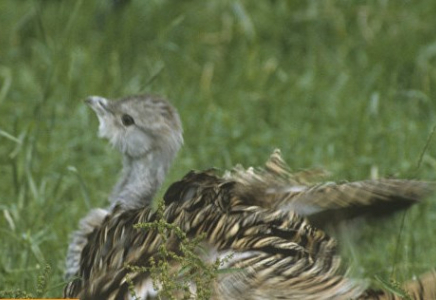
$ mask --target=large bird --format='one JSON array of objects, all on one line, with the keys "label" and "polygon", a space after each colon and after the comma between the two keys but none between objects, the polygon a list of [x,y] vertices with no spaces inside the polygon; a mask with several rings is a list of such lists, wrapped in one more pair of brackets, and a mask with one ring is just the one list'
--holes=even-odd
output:
[{"label": "large bird", "polygon": [[[150,202],[163,180],[172,160],[183,143],[180,119],[175,109],[163,98],[147,95],[124,98],[115,102],[101,97],[90,97],[86,101],[96,113],[100,122],[99,135],[108,139],[124,156],[123,176],[112,191],[110,208],[93,210],[83,219],[69,247],[66,275],[70,282],[64,291],[66,297],[79,297],[83,299],[134,299],[132,293],[140,299],[152,299],[159,296],[159,287],[152,284],[150,269],[133,269],[129,266],[151,267],[152,261],[159,260],[160,246],[182,256],[180,237],[171,232],[165,237],[154,228],[138,229],[134,224],[154,222],[160,218],[178,228],[190,238],[203,236],[202,250],[197,253],[203,260],[212,262],[218,259],[223,262],[220,268],[232,270],[220,273],[210,287],[212,299],[396,299],[396,294],[368,289],[364,282],[346,277],[341,269],[336,240],[314,225],[324,226],[367,213],[389,212],[413,204],[429,194],[435,185],[427,182],[389,179],[344,183],[311,183],[306,174],[292,174],[282,159],[279,151],[275,151],[262,169],[238,167],[220,177],[214,169],[201,172],[192,171],[179,181],[171,185],[164,196],[165,210],[159,214],[150,207]],[[436,299],[436,273],[429,272],[417,280],[404,284],[403,289],[415,299]],[[197,293],[195,282],[189,282],[189,288],[194,298]],[[174,259],[172,266],[175,271],[181,264]]]},{"label": "large bird", "polygon": [[94,209],[79,222],[80,230],[75,232],[68,249],[65,278],[70,278],[78,272],[82,249],[87,242],[87,235],[100,225],[103,220],[116,204],[125,210],[143,207],[150,204],[156,192],[162,183],[173,159],[183,143],[182,127],[178,113],[168,102],[161,98],[148,96],[134,96],[117,101],[110,101],[101,97],[90,97],[85,101],[96,113],[99,120],[99,128],[98,135],[109,140],[110,144],[123,154],[123,166],[122,175],[113,189],[110,198],[111,207],[107,209]]}]

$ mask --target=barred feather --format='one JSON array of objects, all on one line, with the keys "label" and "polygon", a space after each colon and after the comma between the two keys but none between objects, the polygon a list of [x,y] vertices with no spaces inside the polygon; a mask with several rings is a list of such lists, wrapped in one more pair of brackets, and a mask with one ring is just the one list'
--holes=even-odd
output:
[{"label": "barred feather", "polygon": [[[166,222],[175,225],[190,237],[206,236],[203,242],[204,253],[199,251],[200,259],[211,262],[221,258],[225,262],[221,267],[233,271],[221,273],[211,287],[213,299],[394,299],[392,292],[369,290],[365,282],[347,278],[342,271],[336,240],[320,229],[327,225],[367,213],[372,215],[391,212],[417,202],[435,188],[433,183],[402,180],[377,180],[338,184],[316,182],[325,172],[318,171],[290,172],[277,149],[270,158],[263,169],[237,167],[223,176],[217,176],[215,171],[191,172],[170,187],[164,197],[166,207],[162,216]],[[177,111],[163,98],[150,95],[138,95],[113,101],[97,96],[88,98],[86,102],[96,113],[100,123],[99,135],[108,139],[124,156],[123,173],[112,193],[110,208],[91,211],[81,222],[79,231],[75,232],[68,251],[66,277],[71,281],[64,290],[64,296],[85,299],[130,299],[129,281],[140,299],[150,299],[158,297],[159,286],[153,287],[150,271],[132,270],[128,266],[151,266],[151,259],[158,260],[160,246],[176,254],[182,255],[180,238],[172,231],[168,237],[161,236],[156,229],[135,229],[134,224],[155,221],[160,217],[148,206],[164,179],[172,160],[183,143],[181,122]],[[415,298],[433,297],[436,284],[434,272],[430,272],[414,282],[406,283],[402,288]],[[175,275],[180,265],[174,256],[170,263],[171,270]],[[201,294],[193,282],[188,286],[194,297]],[[173,298],[183,297],[177,294]]]},{"label": "barred feather", "polygon": [[[392,180],[330,186],[305,186],[301,180],[288,176],[277,151],[264,170],[244,170],[239,168],[221,178],[213,171],[191,172],[170,187],[164,197],[166,208],[163,216],[166,221],[175,225],[192,237],[204,234],[210,255],[209,260],[231,253],[235,254],[224,266],[238,271],[220,274],[213,287],[213,299],[391,299],[382,297],[396,297],[386,292],[367,290],[367,283],[347,278],[341,272],[336,240],[312,225],[295,211],[292,205],[305,201],[316,204],[320,209],[343,207],[350,205],[370,205],[380,201],[415,201],[430,191],[429,183],[402,181],[401,190],[399,182]],[[102,225],[87,236],[87,243],[82,252],[79,271],[76,275],[81,278],[70,283],[65,290],[65,296],[87,299],[129,299],[127,275],[131,278],[141,299],[153,298],[158,293],[152,287],[148,273],[129,273],[125,264],[147,266],[150,258],[155,257],[162,242],[161,236],[156,231],[133,229],[134,224],[154,221],[157,216],[150,208],[127,210],[117,207],[103,220]],[[415,299],[421,299],[436,283],[434,275],[417,282],[425,286],[420,290],[406,284],[406,289],[416,292]],[[175,252],[179,252],[177,238],[167,241],[166,247]],[[297,186],[306,188],[298,192],[291,189]]]},{"label": "barred feather", "polygon": [[246,170],[239,166],[232,172],[226,173],[225,177],[243,184],[241,194],[252,194],[252,202],[260,206],[293,211],[309,218],[311,224],[324,228],[329,222],[333,224],[362,215],[378,216],[391,213],[396,210],[408,207],[429,195],[436,188],[435,183],[415,180],[386,179],[339,183],[329,182],[318,183],[313,180],[321,176],[325,176],[327,172],[317,171],[306,171],[292,174],[281,157],[279,150],[275,150],[266,164],[266,168],[257,170],[250,168]]}]

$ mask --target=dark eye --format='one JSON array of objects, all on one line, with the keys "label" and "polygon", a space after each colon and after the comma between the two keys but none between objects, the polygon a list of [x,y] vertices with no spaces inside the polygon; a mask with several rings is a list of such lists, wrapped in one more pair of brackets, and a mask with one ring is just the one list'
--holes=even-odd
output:
[{"label": "dark eye", "polygon": [[133,124],[134,124],[134,120],[130,115],[126,114],[124,114],[121,119],[124,126],[129,126]]}]

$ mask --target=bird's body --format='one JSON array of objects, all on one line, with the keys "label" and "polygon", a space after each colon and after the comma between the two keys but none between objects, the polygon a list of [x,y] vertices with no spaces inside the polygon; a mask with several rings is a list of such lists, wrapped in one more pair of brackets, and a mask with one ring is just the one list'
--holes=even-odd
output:
[{"label": "bird's body", "polygon": [[[369,211],[387,207],[402,207],[412,204],[428,194],[432,187],[431,183],[402,180],[379,180],[339,184],[323,184],[309,183],[300,176],[290,173],[278,152],[274,152],[264,169],[244,169],[240,167],[219,177],[216,171],[190,172],[181,180],[171,185],[164,197],[166,207],[161,216],[165,223],[174,225],[191,238],[204,236],[203,246],[207,253],[201,254],[206,261],[214,261],[217,257],[225,262],[221,267],[232,271],[220,273],[211,287],[211,299],[390,299],[394,295],[387,292],[368,290],[365,283],[345,277],[340,265],[340,258],[337,252],[337,241],[322,230],[312,226],[307,217],[322,225],[327,222],[323,213],[333,214],[335,220],[346,219],[363,211]],[[86,299],[133,299],[129,290],[129,281],[139,299],[155,298],[158,292],[151,283],[150,271],[132,271],[128,266],[150,267],[150,259],[159,260],[160,245],[177,254],[181,254],[179,238],[171,232],[165,237],[154,228],[142,229],[134,228],[134,224],[154,222],[159,218],[159,214],[151,209],[148,198],[133,196],[128,183],[150,180],[150,172],[141,168],[141,172],[135,174],[135,178],[124,177],[114,190],[111,208],[104,210],[96,210],[82,221],[82,229],[78,234],[80,242],[72,242],[69,260],[75,262],[69,270],[68,277],[76,277],[65,289],[65,296]],[[436,274],[430,273],[421,281],[404,285],[409,292],[417,291],[417,296],[428,295],[436,296]],[[101,135],[112,139],[119,135],[107,130],[112,121],[104,120],[99,114]],[[118,145],[116,141],[111,141],[127,158],[140,150]],[[158,169],[161,164],[167,166],[167,162],[149,161],[150,166],[144,169]],[[135,147],[152,149],[149,137],[143,137],[145,147],[137,143]],[[176,260],[170,260],[176,272],[178,265]],[[132,161],[139,161],[143,155],[137,155]],[[191,289],[195,296],[195,286],[191,281]],[[150,195],[138,188],[139,194]],[[170,142],[174,143],[175,139],[166,139]],[[156,136],[145,129],[150,136]],[[427,285],[421,289],[421,282]],[[173,149],[180,147],[180,142]]]},{"label": "bird's body", "polygon": [[[205,233],[205,244],[214,257],[208,259],[213,261],[215,257],[223,257],[231,252],[234,256],[225,266],[242,270],[231,272],[225,276],[220,276],[215,286],[214,299],[231,299],[257,289],[259,293],[265,288],[272,288],[275,284],[283,285],[286,280],[297,283],[302,280],[304,288],[299,288],[299,284],[292,284],[293,288],[301,294],[309,287],[300,276],[307,276],[307,279],[317,278],[322,282],[324,276],[336,275],[339,262],[336,252],[336,241],[321,231],[313,227],[292,211],[284,211],[259,207],[246,202],[239,194],[240,183],[220,178],[212,173],[198,173],[192,172],[170,188],[166,196],[171,197],[171,203],[166,207],[163,217],[166,222],[176,225],[191,238]],[[79,296],[84,299],[95,299],[99,297],[114,299],[128,293],[128,285],[124,278],[129,272],[124,264],[139,265],[146,265],[151,257],[157,255],[162,239],[156,230],[134,229],[133,224],[155,221],[156,215],[150,208],[125,211],[118,207],[104,221],[101,227],[90,235],[88,245],[83,249],[82,268],[83,272],[78,274],[85,281],[76,281],[79,286],[70,289],[86,291]],[[138,296],[152,295],[154,290],[142,291],[141,284],[149,274],[139,274],[132,275],[133,282],[138,282]],[[356,295],[363,289],[350,283],[348,288],[339,289],[338,295]],[[166,246],[170,251],[179,252],[178,243],[171,239]],[[249,280],[234,280],[242,277],[252,278]],[[238,286],[229,287],[229,281]],[[174,194],[180,198],[173,202]]]}]

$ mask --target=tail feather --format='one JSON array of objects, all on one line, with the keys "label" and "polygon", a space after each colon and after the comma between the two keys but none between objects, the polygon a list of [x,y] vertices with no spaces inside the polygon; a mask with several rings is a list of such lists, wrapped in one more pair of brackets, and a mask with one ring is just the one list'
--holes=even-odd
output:
[{"label": "tail feather", "polygon": [[399,209],[405,208],[419,201],[429,195],[436,187],[435,183],[422,181],[412,180],[386,179],[339,183],[330,182],[318,183],[314,181],[327,173],[317,170],[292,173],[282,158],[279,150],[275,150],[267,162],[264,169],[243,168],[239,165],[231,172],[226,173],[225,178],[241,182],[240,195],[249,195],[253,204],[266,208],[270,208],[293,211],[300,215],[308,217],[313,224],[321,227],[328,223],[335,223],[362,215],[370,215],[377,216],[394,212]]}]

